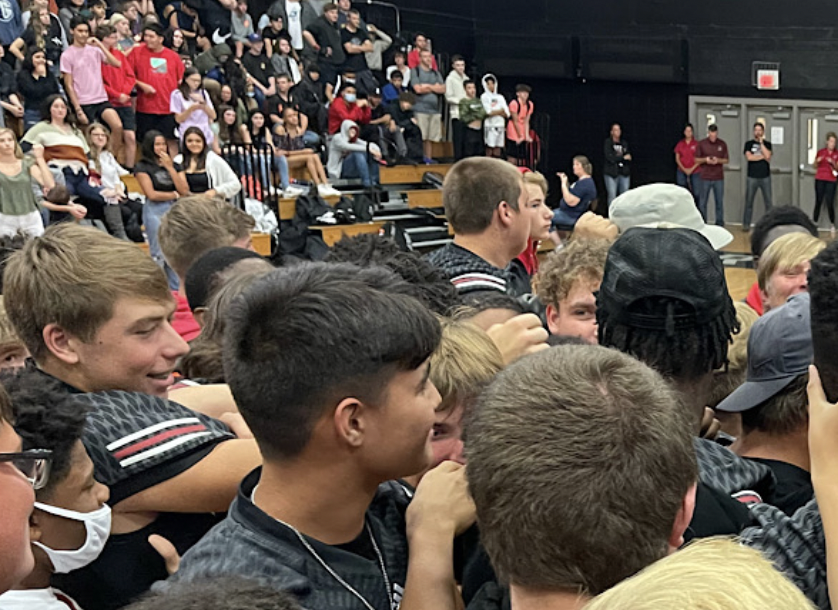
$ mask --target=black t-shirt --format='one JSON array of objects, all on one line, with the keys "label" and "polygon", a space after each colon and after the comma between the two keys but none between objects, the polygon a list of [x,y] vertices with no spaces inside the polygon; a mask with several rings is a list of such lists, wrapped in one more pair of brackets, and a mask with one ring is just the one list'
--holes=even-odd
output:
[{"label": "black t-shirt", "polygon": [[255,55],[249,52],[242,56],[242,64],[246,71],[255,79],[261,83],[264,87],[269,87],[269,78],[274,75],[270,61],[265,54]]},{"label": "black t-shirt", "polygon": [[[153,187],[156,191],[167,192],[174,192],[177,190],[171,175],[167,169],[160,165],[145,160],[141,160],[135,164],[135,174],[145,173],[150,177]],[[175,163],[174,166],[177,172],[183,171],[182,165]]]},{"label": "black t-shirt", "polygon": [[290,35],[285,28],[277,32],[272,27],[268,26],[262,30],[262,36],[265,42],[265,46],[272,45],[272,53],[280,53],[279,45],[279,41],[283,39],[287,40],[290,45],[291,41]]},{"label": "black t-shirt", "polygon": [[[763,159],[758,161],[748,161],[748,166],[747,175],[751,178],[766,178],[770,176],[770,166],[769,162]],[[761,154],[761,148],[759,142],[753,139],[746,142],[743,153],[751,152],[756,155]],[[772,151],[772,144],[768,141],[763,139],[763,143],[768,150]]]},{"label": "black t-shirt", "polygon": [[[337,66],[344,64],[346,57],[342,44],[340,31],[337,24],[331,24],[325,17],[321,16],[312,23],[307,29],[313,36],[318,44],[321,48],[318,54],[318,63],[326,63]],[[328,47],[332,49],[331,55],[326,55]]]},{"label": "black t-shirt", "polygon": [[285,108],[288,107],[292,107],[299,110],[299,104],[298,104],[289,90],[284,96],[279,93],[267,99],[267,107],[270,114],[274,114],[281,118]]},{"label": "black t-shirt", "polygon": [[755,458],[745,458],[766,465],[771,469],[776,479],[776,486],[773,498],[772,504],[790,516],[807,503],[815,496],[810,473],[798,467],[788,463],[776,460]]},{"label": "black t-shirt", "polygon": [[[364,53],[346,53],[346,59],[344,65],[344,71],[348,71],[357,73],[369,69],[366,60]],[[369,35],[364,31],[359,29],[354,33],[345,28],[341,30],[341,44],[350,43],[354,45],[362,45],[365,41],[369,40]]]}]

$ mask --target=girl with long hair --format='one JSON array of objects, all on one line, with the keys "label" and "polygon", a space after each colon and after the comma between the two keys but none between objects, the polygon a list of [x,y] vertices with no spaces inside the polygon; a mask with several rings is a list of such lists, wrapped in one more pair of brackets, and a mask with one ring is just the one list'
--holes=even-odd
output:
[{"label": "girl with long hair", "polygon": [[273,137],[267,125],[267,121],[264,113],[259,109],[250,114],[249,123],[249,134],[254,151],[262,160],[262,171],[267,174],[267,168],[266,157],[269,152],[273,154],[274,161],[276,169],[280,175],[281,188],[287,192],[289,185],[289,166],[286,152],[277,148],[273,141]]},{"label": "girl with long hair", "polygon": [[300,124],[300,113],[291,106],[286,106],[283,110],[283,124],[276,126],[280,149],[286,152],[289,169],[306,167],[311,178],[318,186],[320,196],[338,196],[342,193],[329,184],[319,156],[313,149],[307,147],[303,138],[305,131]]},{"label": "girl with long hair", "polygon": [[193,126],[200,128],[206,139],[211,145],[214,141],[214,135],[210,124],[216,120],[217,115],[209,95],[202,85],[202,78],[200,72],[194,68],[189,68],[185,70],[183,78],[179,87],[173,91],[170,97],[170,108],[179,126],[177,131],[178,137],[182,141],[186,130]]},{"label": "girl with long hair", "polygon": [[[41,214],[38,198],[33,189],[33,180],[43,189],[45,194],[56,185],[45,160],[43,145],[32,146],[32,156],[25,158],[13,130],[3,127],[0,131],[0,236],[13,236],[19,231],[32,236],[40,236],[44,231],[44,221]],[[64,205],[54,204],[44,200],[41,205],[49,210],[68,214],[77,220],[85,217],[87,211],[83,206],[71,203]]]},{"label": "girl with long hair", "polygon": [[39,144],[44,147],[46,160],[63,181],[71,195],[78,197],[87,209],[90,217],[104,220],[110,232],[120,237],[125,235],[121,214],[107,210],[107,203],[102,195],[102,187],[91,183],[88,154],[89,146],[82,132],[78,129],[75,114],[68,112],[68,106],[64,97],[59,94],[48,96],[42,107],[42,120],[27,131],[23,138],[23,143],[33,146]]},{"label": "girl with long hair", "polygon": [[219,195],[229,200],[236,196],[241,190],[241,182],[225,160],[217,154],[211,150],[201,129],[193,126],[188,128],[185,133],[183,143],[183,153],[177,161],[182,163],[189,189],[192,194],[202,193],[213,196]]},{"label": "girl with long hair", "polygon": [[48,69],[45,51],[39,48],[28,49],[17,75],[18,92],[23,99],[24,110],[23,115],[24,129],[28,130],[42,119],[40,105],[42,101],[60,92],[58,80]]},{"label": "girl with long hair", "polygon": [[152,130],[145,134],[141,149],[142,160],[135,165],[135,175],[146,200],[143,210],[143,223],[145,227],[151,256],[166,272],[171,290],[178,290],[179,282],[176,274],[166,263],[159,245],[158,232],[162,218],[179,197],[189,195],[188,183],[181,167],[175,163],[169,155],[165,136],[160,131]]}]

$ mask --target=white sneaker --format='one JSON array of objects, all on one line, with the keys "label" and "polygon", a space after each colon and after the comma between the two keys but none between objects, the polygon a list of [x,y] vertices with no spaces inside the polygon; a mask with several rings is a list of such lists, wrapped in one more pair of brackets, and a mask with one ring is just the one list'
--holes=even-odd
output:
[{"label": "white sneaker", "polygon": [[318,185],[318,191],[321,196],[341,196],[341,192],[333,187],[333,186],[327,183]]},{"label": "white sneaker", "polygon": [[282,198],[293,199],[299,197],[304,192],[299,190],[288,187],[282,191]]}]

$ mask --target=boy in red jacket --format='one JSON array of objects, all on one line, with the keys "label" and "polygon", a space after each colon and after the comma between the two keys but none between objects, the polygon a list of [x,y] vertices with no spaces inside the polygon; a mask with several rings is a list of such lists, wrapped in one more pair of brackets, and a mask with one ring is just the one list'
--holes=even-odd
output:
[{"label": "boy in red jacket", "polygon": [[[96,35],[103,44],[123,66],[119,69],[106,64],[102,64],[102,75],[109,102],[119,115],[123,125],[123,162],[126,169],[133,170],[136,153],[136,119],[132,104],[131,93],[136,83],[136,79],[132,66],[125,60],[125,56],[116,45],[118,37],[114,27],[105,23],[97,28]],[[114,142],[115,147],[119,147],[119,142]]]},{"label": "boy in red jacket", "polygon": [[328,118],[328,130],[330,134],[334,134],[338,133],[344,120],[352,120],[360,126],[367,124],[371,121],[371,110],[367,99],[357,100],[357,91],[355,85],[347,83],[341,89],[341,95],[335,99],[329,107]]}]

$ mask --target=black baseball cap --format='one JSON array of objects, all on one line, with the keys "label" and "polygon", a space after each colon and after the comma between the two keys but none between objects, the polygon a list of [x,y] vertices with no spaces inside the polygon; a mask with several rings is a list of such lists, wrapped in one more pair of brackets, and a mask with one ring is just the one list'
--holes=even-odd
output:
[{"label": "black baseball cap", "polygon": [[[598,310],[607,315],[609,322],[639,329],[664,331],[702,326],[733,310],[733,304],[729,295],[721,259],[704,235],[690,229],[676,228],[646,228],[637,227],[629,229],[614,243],[609,251],[597,300]],[[687,307],[677,314],[672,312],[660,315],[640,313],[634,305],[643,300],[655,297],[666,297],[682,301]]]}]

